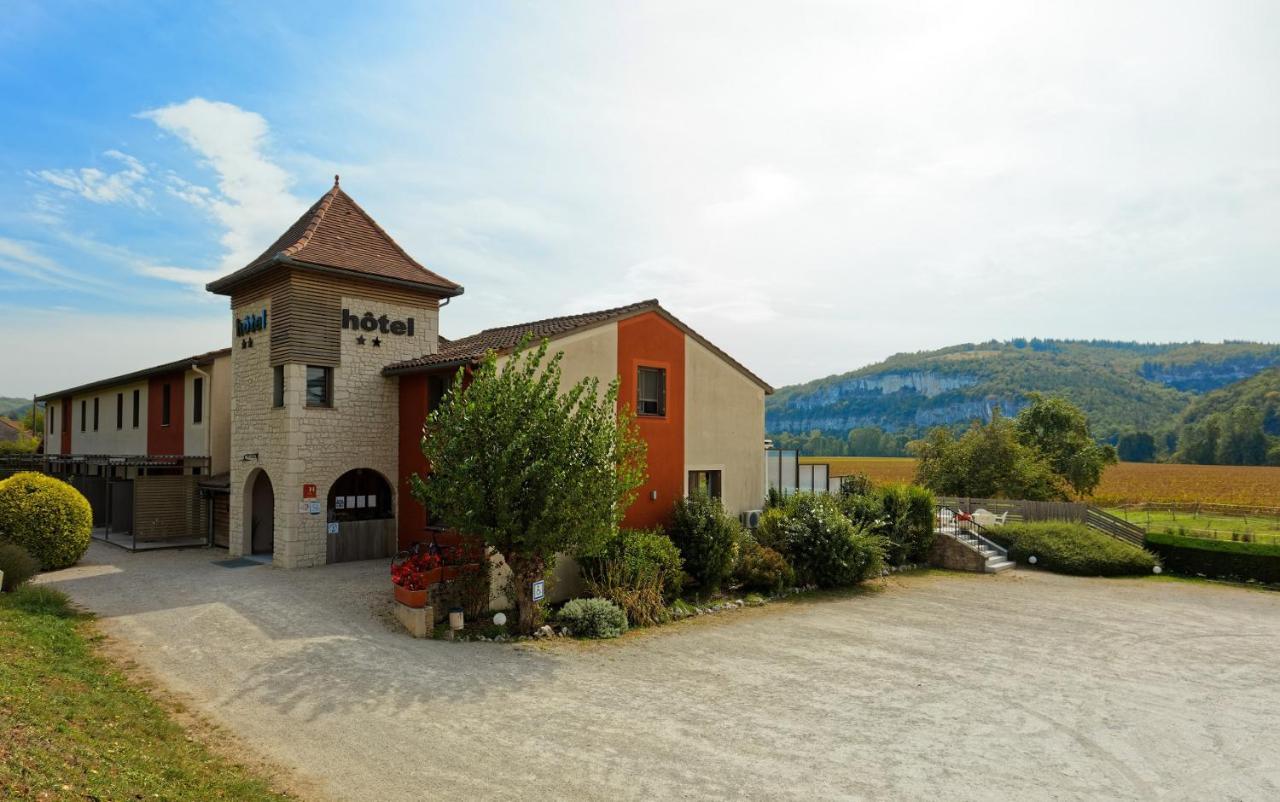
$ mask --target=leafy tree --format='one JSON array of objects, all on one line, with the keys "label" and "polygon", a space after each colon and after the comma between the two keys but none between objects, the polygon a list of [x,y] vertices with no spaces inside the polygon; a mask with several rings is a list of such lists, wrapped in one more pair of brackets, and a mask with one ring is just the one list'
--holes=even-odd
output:
[{"label": "leafy tree", "polygon": [[1151,462],[1155,460],[1157,448],[1154,436],[1148,432],[1130,432],[1119,437],[1116,447],[1119,459],[1128,462]]},{"label": "leafy tree", "polygon": [[984,425],[976,423],[959,438],[948,429],[940,427],[930,431],[925,439],[916,443],[918,460],[916,482],[942,495],[1017,498],[1035,500],[1063,499],[1068,496],[1066,483],[1054,471],[1048,459],[1022,440],[1013,422],[999,414],[998,407],[990,422]]},{"label": "leafy tree", "polygon": [[1091,434],[1087,418],[1082,410],[1061,397],[1047,397],[1032,392],[1028,396],[1030,403],[1017,416],[1015,426],[1019,439],[1046,459],[1053,472],[1060,477],[1079,495],[1088,495],[1096,488],[1106,467],[1117,462],[1116,450],[1109,445],[1098,443]]},{"label": "leafy tree", "polygon": [[1263,428],[1263,413],[1260,409],[1244,406],[1238,406],[1225,416],[1216,450],[1214,462],[1223,465],[1260,465],[1266,462],[1269,443]]},{"label": "leafy tree", "polygon": [[517,350],[500,369],[491,351],[469,378],[460,369],[451,390],[427,419],[421,448],[432,470],[426,477],[411,477],[413,494],[447,526],[478,537],[502,556],[512,572],[519,631],[531,633],[536,619],[531,583],[547,575],[558,553],[595,553],[615,534],[645,475],[645,449],[629,409],[619,409],[616,378],[601,396],[596,378],[588,378],[562,392],[559,352],[546,361],[546,340],[534,351]]}]

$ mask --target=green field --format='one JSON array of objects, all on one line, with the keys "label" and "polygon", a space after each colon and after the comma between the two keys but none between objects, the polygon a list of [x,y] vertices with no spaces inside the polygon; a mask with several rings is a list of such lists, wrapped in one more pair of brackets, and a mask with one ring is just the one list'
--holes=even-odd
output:
[{"label": "green field", "polygon": [[1218,512],[1207,514],[1174,508],[1110,508],[1105,511],[1143,528],[1150,532],[1161,532],[1170,531],[1192,537],[1276,544],[1280,544],[1280,519],[1275,516],[1249,515],[1228,515]]}]

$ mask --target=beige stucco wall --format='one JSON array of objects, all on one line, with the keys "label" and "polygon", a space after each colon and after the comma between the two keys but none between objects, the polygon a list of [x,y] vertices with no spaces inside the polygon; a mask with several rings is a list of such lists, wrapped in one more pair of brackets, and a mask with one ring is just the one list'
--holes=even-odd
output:
[{"label": "beige stucco wall", "polygon": [[232,375],[231,354],[215,358],[214,364],[206,368],[212,375],[209,404],[210,423],[212,427],[211,434],[210,473],[215,475],[228,472],[229,467],[231,436],[231,401]]},{"label": "beige stucco wall", "polygon": [[[46,454],[61,454],[61,448],[63,425],[61,414],[61,404],[50,401],[45,404],[45,431],[43,438]],[[54,428],[50,429],[51,423]]]},{"label": "beige stucco wall", "polygon": [[[72,409],[71,453],[77,454],[140,455],[147,453],[147,409],[148,387],[146,381],[96,389],[88,394],[72,396]],[[138,428],[132,426],[132,394],[134,389],[140,389],[140,414]],[[116,429],[116,395],[122,392],[124,408],[123,428]],[[98,432],[93,430],[93,401],[95,397],[100,400]],[[81,431],[81,400],[85,401],[85,431]],[[60,446],[61,431],[54,438]]]},{"label": "beige stucco wall", "polygon": [[[305,364],[285,364],[286,395],[284,408],[271,408],[272,372],[268,359],[271,330],[254,335],[254,348],[232,350],[233,383],[231,454],[231,554],[242,554],[251,548],[244,507],[253,469],[267,470],[275,494],[275,566],[293,568],[320,565],[326,561],[327,536],[324,509],[331,484],[349,469],[370,468],[382,474],[395,493],[398,469],[398,380],[381,376],[381,369],[389,363],[436,351],[439,314],[434,309],[396,305],[357,296],[342,296],[342,307],[388,315],[391,319],[415,318],[415,336],[382,335],[379,347],[372,346],[373,334],[365,334],[366,344],[357,344],[357,332],[346,330],[341,334],[340,363],[334,370],[333,408],[305,407]],[[319,515],[299,512],[303,484],[315,484],[322,511]],[[233,311],[238,315],[270,309],[269,299],[256,299]],[[257,460],[242,461],[245,453],[258,453]],[[340,329],[341,321],[335,317],[332,326]]]},{"label": "beige stucco wall", "polygon": [[763,503],[765,478],[763,449],[764,431],[764,390],[741,372],[691,337],[686,336],[685,371],[685,471],[706,469],[722,471],[722,500],[726,510],[736,515],[746,510],[760,509]]}]

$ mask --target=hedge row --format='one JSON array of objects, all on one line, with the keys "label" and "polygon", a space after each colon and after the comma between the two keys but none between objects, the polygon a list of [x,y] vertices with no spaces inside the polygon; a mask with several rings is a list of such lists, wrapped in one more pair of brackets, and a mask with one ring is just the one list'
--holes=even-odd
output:
[{"label": "hedge row", "polygon": [[1011,524],[990,530],[990,537],[1009,549],[1009,558],[1019,563],[1028,564],[1030,557],[1036,556],[1036,567],[1060,573],[1088,576],[1119,576],[1151,573],[1156,563],[1155,558],[1151,553],[1079,524],[1048,522]]},{"label": "hedge row", "polygon": [[1194,538],[1168,533],[1152,532],[1147,535],[1146,544],[1160,555],[1166,568],[1173,573],[1194,576],[1198,575],[1239,580],[1252,580],[1269,583],[1280,583],[1280,545]]}]

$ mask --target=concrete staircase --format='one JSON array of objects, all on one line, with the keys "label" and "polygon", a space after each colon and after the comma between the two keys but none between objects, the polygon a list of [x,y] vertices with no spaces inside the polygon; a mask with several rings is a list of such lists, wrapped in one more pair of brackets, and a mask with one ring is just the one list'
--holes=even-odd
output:
[{"label": "concrete staircase", "polygon": [[951,541],[951,546],[943,549],[939,556],[947,567],[990,573],[997,573],[1014,567],[1015,563],[1008,559],[1007,549],[1001,546],[988,537],[985,528],[971,519],[961,520],[955,511],[945,506],[939,506],[935,519],[935,536]]},{"label": "concrete staircase", "polygon": [[1015,563],[1007,558],[1007,550],[978,535],[960,530],[946,531],[938,528],[937,534],[952,538],[962,545],[980,554],[985,560],[984,573],[997,573],[1015,567]]}]

